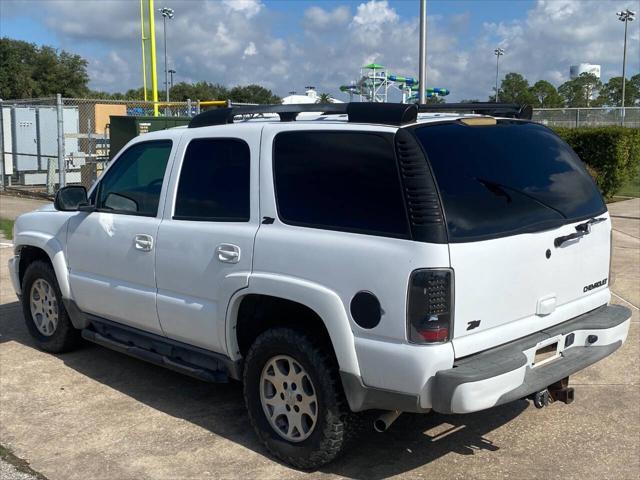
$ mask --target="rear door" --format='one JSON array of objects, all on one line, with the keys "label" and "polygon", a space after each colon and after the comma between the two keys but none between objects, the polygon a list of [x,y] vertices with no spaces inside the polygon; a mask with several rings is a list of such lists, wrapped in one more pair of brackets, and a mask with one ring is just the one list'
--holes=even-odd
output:
[{"label": "rear door", "polygon": [[[610,298],[607,283],[610,249],[610,224],[604,202],[589,174],[573,151],[548,128],[533,123],[505,120],[492,125],[475,126],[454,122],[419,127],[415,131],[425,150],[439,187],[448,227],[451,263],[455,279],[454,346],[458,358],[526,335],[577,316],[607,302]],[[558,238],[577,233],[576,227],[593,219],[597,220],[585,227],[590,233],[561,244]]]},{"label": "rear door", "polygon": [[215,129],[194,129],[186,133],[174,166],[164,218],[158,230],[156,268],[158,316],[164,332],[168,337],[219,352],[225,353],[225,322],[226,310],[230,297],[238,290],[247,286],[252,264],[254,238],[259,225],[258,196],[258,168],[260,128],[231,125]]}]

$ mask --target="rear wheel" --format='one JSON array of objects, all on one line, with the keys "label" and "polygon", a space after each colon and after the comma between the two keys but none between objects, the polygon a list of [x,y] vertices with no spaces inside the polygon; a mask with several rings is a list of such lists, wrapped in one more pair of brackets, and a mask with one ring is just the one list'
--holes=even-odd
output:
[{"label": "rear wheel", "polygon": [[43,350],[54,353],[61,353],[75,348],[80,342],[80,332],[73,327],[62,302],[62,298],[55,274],[50,264],[42,261],[35,261],[26,268],[22,284],[22,302],[23,312],[27,328],[39,347]]},{"label": "rear wheel", "polygon": [[341,453],[352,430],[354,415],[349,409],[341,387],[335,362],[322,348],[313,344],[307,336],[291,329],[277,328],[266,332],[259,336],[250,349],[246,359],[244,373],[244,395],[251,422],[261,440],[273,455],[296,467],[306,469],[316,468],[331,461]]}]

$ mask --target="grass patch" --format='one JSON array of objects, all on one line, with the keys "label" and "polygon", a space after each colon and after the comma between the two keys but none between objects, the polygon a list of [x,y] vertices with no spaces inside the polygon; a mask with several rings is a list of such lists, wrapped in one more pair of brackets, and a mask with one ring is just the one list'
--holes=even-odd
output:
[{"label": "grass patch", "polygon": [[4,237],[8,239],[12,239],[14,221],[9,219],[0,218],[0,230],[4,235]]},{"label": "grass patch", "polygon": [[634,177],[620,188],[620,189],[616,194],[617,196],[634,197],[640,197],[640,171],[638,171]]},{"label": "grass patch", "polygon": [[39,480],[47,480],[45,476],[35,471],[30,467],[28,462],[17,457],[8,449],[0,444],[0,459],[14,466],[15,469],[19,471],[30,475],[34,477]]}]

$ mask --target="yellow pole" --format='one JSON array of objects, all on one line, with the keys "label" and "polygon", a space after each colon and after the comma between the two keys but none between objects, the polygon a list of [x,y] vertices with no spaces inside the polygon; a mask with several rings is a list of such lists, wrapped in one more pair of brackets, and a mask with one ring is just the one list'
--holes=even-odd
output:
[{"label": "yellow pole", "polygon": [[154,4],[154,0],[148,0],[149,16],[149,33],[150,39],[151,61],[151,72],[152,94],[154,105],[154,116],[158,117],[158,90],[157,85],[156,62],[155,28],[155,23],[154,19],[155,13]]},{"label": "yellow pole", "polygon": [[140,7],[141,29],[141,36],[142,58],[142,63],[143,85],[144,101],[148,101],[147,92],[146,63],[145,44],[146,39],[145,35],[145,31],[144,12],[143,0],[140,0]]}]

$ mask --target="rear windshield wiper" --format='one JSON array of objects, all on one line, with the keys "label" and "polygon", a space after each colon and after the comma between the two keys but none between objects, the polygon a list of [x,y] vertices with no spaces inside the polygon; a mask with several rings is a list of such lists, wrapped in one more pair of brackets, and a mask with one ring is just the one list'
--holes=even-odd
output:
[{"label": "rear windshield wiper", "polygon": [[604,216],[599,218],[593,218],[581,224],[575,226],[576,232],[568,235],[555,238],[554,243],[555,247],[559,247],[568,241],[576,239],[591,233],[591,225],[593,225],[605,221],[606,219]]},{"label": "rear windshield wiper", "polygon": [[513,191],[530,199],[542,206],[558,213],[562,218],[567,219],[566,215],[561,211],[556,208],[521,190],[505,185],[482,178],[474,177],[474,179],[480,183],[491,192],[496,195],[506,197],[508,203],[512,202],[511,196],[507,192],[506,190]]}]

